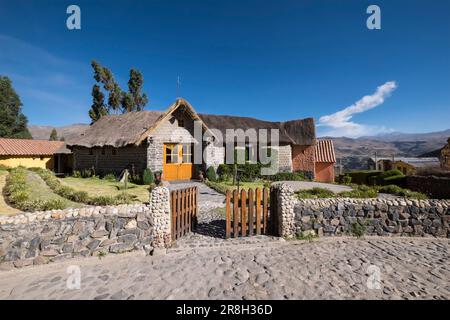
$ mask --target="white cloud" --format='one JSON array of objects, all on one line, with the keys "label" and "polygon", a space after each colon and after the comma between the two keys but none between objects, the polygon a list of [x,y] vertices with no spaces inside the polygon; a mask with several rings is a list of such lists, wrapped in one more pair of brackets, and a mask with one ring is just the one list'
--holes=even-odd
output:
[{"label": "white cloud", "polygon": [[383,126],[372,126],[356,123],[351,121],[353,115],[372,109],[382,104],[385,100],[397,87],[396,81],[390,81],[378,87],[374,94],[365,96],[353,104],[338,112],[320,117],[318,125],[320,127],[324,127],[328,128],[323,135],[326,136],[336,136],[357,137],[367,135],[373,135],[393,131]]}]

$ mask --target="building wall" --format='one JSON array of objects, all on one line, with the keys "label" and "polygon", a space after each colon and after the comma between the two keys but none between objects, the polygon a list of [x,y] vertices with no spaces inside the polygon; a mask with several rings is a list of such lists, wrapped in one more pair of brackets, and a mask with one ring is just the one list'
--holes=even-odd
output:
[{"label": "building wall", "polygon": [[319,182],[332,183],[334,183],[335,174],[334,171],[334,163],[333,163],[316,162],[315,167],[315,180]]},{"label": "building wall", "polygon": [[309,174],[314,175],[315,167],[315,145],[308,146],[298,145],[293,145],[292,152],[292,165],[293,171],[297,172],[298,171],[311,173]]},{"label": "building wall", "polygon": [[[116,173],[117,174],[121,173],[124,169],[131,169],[134,164],[135,173],[140,173],[147,167],[147,146],[145,143],[141,146],[129,146],[118,148],[106,147],[102,148],[98,147],[92,148],[92,154],[90,154],[90,148],[80,147],[73,147],[74,160],[74,170],[80,170],[94,168],[98,174]],[[114,149],[117,154],[112,154]]]},{"label": "building wall", "polygon": [[[182,112],[178,108],[169,120],[164,122],[148,137],[147,162],[147,166],[154,172],[163,170],[163,149],[164,143],[195,143],[194,134],[194,123],[192,119],[189,115]],[[180,119],[184,122],[184,127],[180,127],[179,124]]]},{"label": "building wall", "polygon": [[401,161],[397,161],[393,163],[392,163],[391,167],[393,168],[391,169],[396,169],[400,171],[405,175],[411,175],[415,173],[415,167]]},{"label": "building wall", "polygon": [[225,147],[220,146],[216,146],[212,143],[204,147],[204,160],[206,169],[210,167],[210,166],[214,167],[215,170],[217,170],[218,166],[225,163]]},{"label": "building wall", "polygon": [[0,156],[0,165],[4,165],[10,167],[14,167],[23,166],[28,168],[33,167],[45,168],[53,171],[54,165],[54,156],[41,156],[43,157],[37,156]]}]

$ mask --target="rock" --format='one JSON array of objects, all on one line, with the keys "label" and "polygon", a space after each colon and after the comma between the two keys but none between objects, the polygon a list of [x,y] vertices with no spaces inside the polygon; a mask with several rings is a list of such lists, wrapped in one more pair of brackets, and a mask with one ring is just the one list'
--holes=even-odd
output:
[{"label": "rock", "polygon": [[97,230],[93,232],[90,236],[93,238],[101,238],[108,235],[109,233],[108,231],[104,230]]},{"label": "rock", "polygon": [[101,241],[97,239],[95,239],[88,243],[87,248],[91,250],[92,251],[96,249],[99,245]]},{"label": "rock", "polygon": [[117,244],[111,245],[109,250],[110,250],[111,253],[120,253],[127,252],[133,250],[133,245],[131,245],[124,243],[119,243]]},{"label": "rock", "polygon": [[135,220],[131,220],[125,225],[125,229],[133,229],[137,227],[137,221]]},{"label": "rock", "polygon": [[42,256],[37,256],[37,257],[33,259],[33,264],[36,265],[41,265],[46,263],[47,262],[45,258]]}]

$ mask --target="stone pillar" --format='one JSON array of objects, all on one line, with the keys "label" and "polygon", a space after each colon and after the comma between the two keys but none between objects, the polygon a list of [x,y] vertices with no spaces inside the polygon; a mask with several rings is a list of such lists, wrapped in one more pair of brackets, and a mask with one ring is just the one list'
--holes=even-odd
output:
[{"label": "stone pillar", "polygon": [[170,194],[169,189],[165,187],[155,187],[150,193],[150,205],[149,203],[151,220],[153,221],[154,230],[153,247],[157,248],[161,248],[170,246],[171,242],[171,217]]},{"label": "stone pillar", "polygon": [[278,222],[279,234],[283,237],[291,238],[295,236],[296,229],[295,224],[295,217],[294,208],[296,200],[295,194],[292,188],[286,184],[279,185],[278,200]]}]

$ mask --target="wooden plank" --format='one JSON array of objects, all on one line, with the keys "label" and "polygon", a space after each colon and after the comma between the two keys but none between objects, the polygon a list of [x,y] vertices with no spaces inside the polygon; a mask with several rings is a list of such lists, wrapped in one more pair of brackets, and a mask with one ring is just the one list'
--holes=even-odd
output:
[{"label": "wooden plank", "polygon": [[256,234],[259,235],[261,234],[261,190],[258,188],[256,188],[256,201],[255,206],[256,210]]},{"label": "wooden plank", "polygon": [[267,188],[263,188],[263,234],[267,234],[268,232],[268,192]]},{"label": "wooden plank", "polygon": [[181,236],[181,192],[179,189],[177,192],[177,238],[180,238]]},{"label": "wooden plank", "polygon": [[249,236],[253,236],[254,226],[254,193],[253,189],[249,189],[249,201],[248,220],[248,224]]},{"label": "wooden plank", "polygon": [[176,236],[176,194],[173,190],[171,193],[171,236],[172,240],[175,240]]},{"label": "wooden plank", "polygon": [[182,191],[182,235],[185,235],[186,233],[186,191],[184,188]]},{"label": "wooden plank", "polygon": [[241,229],[242,235],[244,238],[247,234],[247,219],[246,214],[247,216],[247,211],[246,190],[242,188],[241,195]]},{"label": "wooden plank", "polygon": [[197,187],[195,187],[194,196],[194,226],[196,229],[197,225],[197,221],[198,205],[198,191]]},{"label": "wooden plank", "polygon": [[187,211],[187,224],[186,229],[188,234],[191,230],[191,203],[190,198],[191,192],[191,188],[188,188],[186,192],[186,205]]},{"label": "wooden plank", "polygon": [[239,234],[239,196],[237,190],[234,190],[233,193],[233,214],[234,226],[233,235],[234,233],[234,238],[237,238]]},{"label": "wooden plank", "polygon": [[231,234],[231,195],[229,190],[227,190],[226,193],[226,238],[229,239]]}]

